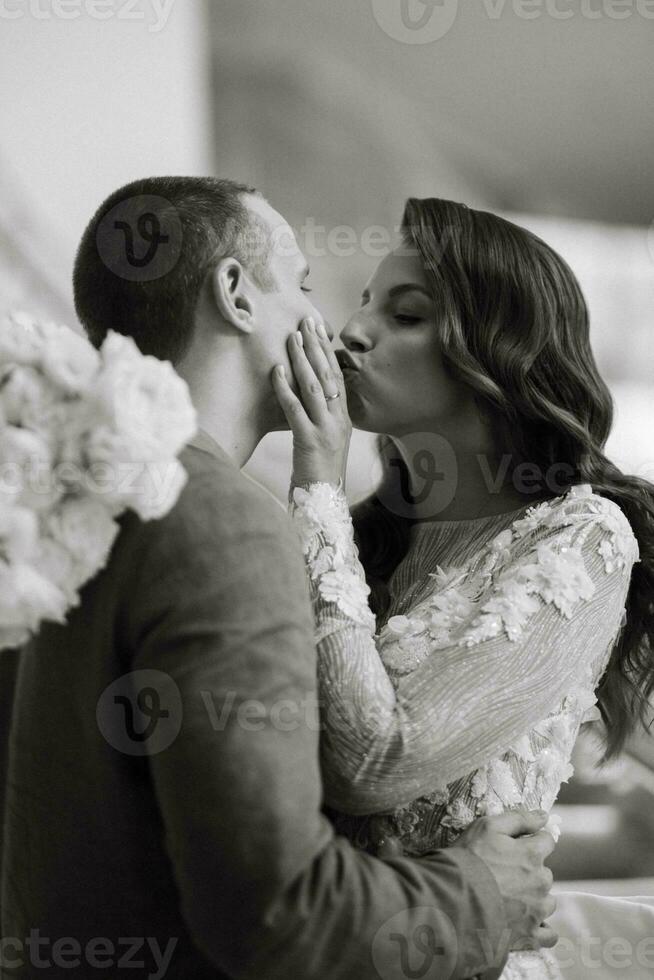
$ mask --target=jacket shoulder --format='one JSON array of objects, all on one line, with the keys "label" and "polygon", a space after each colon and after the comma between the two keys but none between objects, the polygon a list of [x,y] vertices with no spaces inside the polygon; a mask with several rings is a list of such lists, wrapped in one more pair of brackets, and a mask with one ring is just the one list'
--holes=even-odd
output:
[{"label": "jacket shoulder", "polygon": [[122,517],[116,557],[134,561],[136,554],[150,554],[160,561],[174,560],[181,563],[185,560],[199,561],[201,555],[210,555],[215,561],[227,544],[233,547],[235,541],[257,538],[274,544],[275,549],[296,550],[298,546],[283,507],[266,491],[241,473],[227,456],[223,459],[189,447],[179,457],[187,473],[187,481],[175,505],[167,515],[158,520],[143,522],[132,512]]}]

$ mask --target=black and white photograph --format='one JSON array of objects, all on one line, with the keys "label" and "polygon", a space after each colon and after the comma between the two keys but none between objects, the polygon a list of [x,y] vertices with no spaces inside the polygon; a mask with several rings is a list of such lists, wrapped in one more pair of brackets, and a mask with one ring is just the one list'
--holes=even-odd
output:
[{"label": "black and white photograph", "polygon": [[654,970],[654,0],[0,0],[0,978],[20,980],[652,980]]}]

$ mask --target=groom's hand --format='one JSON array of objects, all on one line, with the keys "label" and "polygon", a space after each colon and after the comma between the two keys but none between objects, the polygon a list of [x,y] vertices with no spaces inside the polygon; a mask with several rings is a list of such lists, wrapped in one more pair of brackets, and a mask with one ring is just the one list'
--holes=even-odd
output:
[{"label": "groom's hand", "polygon": [[555,911],[556,901],[550,894],[553,882],[552,872],[543,864],[554,848],[554,839],[544,828],[549,816],[541,811],[532,812],[517,810],[495,816],[481,818],[469,827],[453,846],[467,848],[484,861],[494,876],[503,899],[511,933],[510,948],[514,950],[535,949],[555,946],[558,940],[556,933],[545,922]]}]

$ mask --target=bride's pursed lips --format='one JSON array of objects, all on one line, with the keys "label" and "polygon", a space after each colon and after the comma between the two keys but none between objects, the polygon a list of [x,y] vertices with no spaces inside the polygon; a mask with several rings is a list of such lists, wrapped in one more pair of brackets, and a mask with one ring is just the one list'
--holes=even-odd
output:
[{"label": "bride's pursed lips", "polygon": [[348,374],[357,373],[362,369],[351,353],[344,349],[335,350],[335,355],[345,378]]}]

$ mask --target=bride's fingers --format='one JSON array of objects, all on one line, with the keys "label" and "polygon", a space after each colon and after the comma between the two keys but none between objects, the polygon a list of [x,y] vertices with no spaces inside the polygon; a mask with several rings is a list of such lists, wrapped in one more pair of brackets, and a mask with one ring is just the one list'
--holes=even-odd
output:
[{"label": "bride's fingers", "polygon": [[316,423],[320,423],[328,413],[324,390],[305,351],[302,333],[296,332],[288,339],[288,347],[289,357],[303,405],[309,418]]},{"label": "bride's fingers", "polygon": [[336,385],[336,390],[343,396],[345,392],[345,383],[341,368],[330,342],[324,325],[320,324],[317,328],[317,335]]},{"label": "bride's fingers", "polygon": [[273,388],[294,437],[308,436],[312,429],[312,425],[301,401],[292,390],[285,370],[282,365],[277,365],[273,371],[272,376]]},{"label": "bride's fingers", "polygon": [[322,386],[324,394],[327,399],[339,393],[338,381],[335,377],[319,334],[318,329],[312,317],[304,321],[301,328],[306,355],[316,375]]}]

